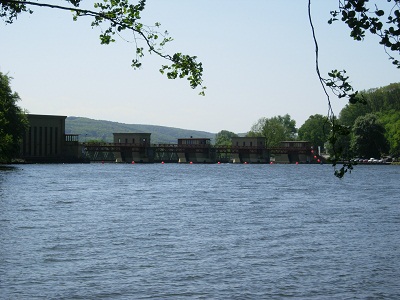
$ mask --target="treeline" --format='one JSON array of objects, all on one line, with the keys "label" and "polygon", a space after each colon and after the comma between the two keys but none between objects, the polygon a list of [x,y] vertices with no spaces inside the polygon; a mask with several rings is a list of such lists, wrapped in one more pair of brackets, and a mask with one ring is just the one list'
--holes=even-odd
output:
[{"label": "treeline", "polygon": [[[318,114],[310,116],[300,128],[296,128],[296,121],[292,119],[290,115],[278,116],[270,118],[261,118],[253,125],[247,135],[265,137],[267,147],[279,146],[281,141],[294,140],[309,141],[315,147],[320,147],[328,152],[336,151],[349,158],[359,157],[366,158],[387,156],[400,157],[400,83],[395,83],[384,87],[363,91],[358,94],[358,102],[354,104],[347,104],[341,111],[335,122],[341,126],[341,131],[334,143],[327,143],[332,140],[332,125],[326,116]],[[230,145],[230,138],[237,134],[223,130],[216,135],[216,145]]]},{"label": "treeline", "polygon": [[11,78],[5,74],[0,72],[0,163],[6,163],[11,161],[15,154],[19,152],[20,141],[28,125],[27,119],[23,110],[16,104],[20,99],[19,95],[11,89],[10,82]]},{"label": "treeline", "polygon": [[343,149],[344,152],[348,151],[348,156],[355,156],[367,158],[372,157],[376,158],[385,155],[389,155],[396,157],[400,157],[400,83],[395,83],[384,87],[361,92],[359,96],[362,101],[352,104],[348,104],[341,110],[338,120],[339,124],[346,126],[349,130],[350,134],[344,136],[338,141],[336,146]]}]

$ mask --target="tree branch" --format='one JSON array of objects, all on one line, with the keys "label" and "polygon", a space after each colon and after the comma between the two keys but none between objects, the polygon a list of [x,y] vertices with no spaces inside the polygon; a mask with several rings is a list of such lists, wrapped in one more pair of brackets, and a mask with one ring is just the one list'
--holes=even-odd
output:
[{"label": "tree branch", "polygon": [[125,29],[131,30],[131,31],[140,35],[145,41],[149,48],[149,51],[154,53],[165,59],[172,61],[172,56],[163,54],[155,49],[154,48],[150,41],[145,34],[141,31],[132,26],[129,26],[120,21],[115,18],[109,17],[106,13],[102,12],[98,12],[90,10],[81,9],[74,7],[69,7],[57,5],[27,1],[5,0],[1,0],[0,2],[18,4],[28,5],[32,6],[49,8],[69,11],[75,13],[79,16],[88,16],[101,18],[109,21],[111,24],[120,26]]},{"label": "tree branch", "polygon": [[[166,37],[167,32],[164,34],[157,32],[150,27],[137,22],[140,17],[140,13],[144,8],[145,0],[140,0],[138,5],[133,5],[129,4],[128,0],[108,1],[94,3],[94,7],[100,11],[82,9],[78,8],[79,0],[68,0],[74,7],[35,2],[31,1],[0,0],[1,16],[5,16],[9,18],[8,23],[12,23],[19,13],[27,11],[26,6],[41,7],[74,12],[74,20],[81,16],[86,16],[93,17],[92,27],[98,26],[105,21],[109,22],[107,30],[102,31],[100,38],[102,44],[108,44],[115,41],[112,36],[124,30],[132,31],[136,43],[137,36],[144,40],[149,53],[153,53],[164,59],[170,61],[172,65],[163,65],[160,70],[163,75],[165,72],[169,79],[182,78],[187,78],[192,88],[202,86],[200,95],[204,95],[204,90],[207,88],[202,85],[203,68],[201,63],[196,61],[197,57],[176,53],[173,55],[165,54],[161,52],[166,43],[173,39]],[[137,68],[141,67],[140,58],[144,56],[143,49],[136,44],[136,59],[132,59],[132,67]],[[164,38],[161,42],[157,42],[160,35]],[[159,27],[158,22],[154,27]]]}]

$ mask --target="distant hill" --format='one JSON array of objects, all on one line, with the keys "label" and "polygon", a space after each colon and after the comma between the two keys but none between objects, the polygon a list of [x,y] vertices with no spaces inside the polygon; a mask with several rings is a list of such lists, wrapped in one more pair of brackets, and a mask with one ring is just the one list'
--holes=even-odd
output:
[{"label": "distant hill", "polygon": [[158,144],[168,143],[169,144],[176,144],[178,138],[210,138],[213,144],[215,136],[215,133],[200,131],[182,129],[170,127],[150,125],[134,124],[127,124],[102,120],[97,120],[81,117],[67,117],[65,125],[66,126],[65,130],[67,134],[79,134],[79,141],[82,142],[92,140],[102,140],[106,142],[113,142],[113,133],[151,133],[151,143]]}]

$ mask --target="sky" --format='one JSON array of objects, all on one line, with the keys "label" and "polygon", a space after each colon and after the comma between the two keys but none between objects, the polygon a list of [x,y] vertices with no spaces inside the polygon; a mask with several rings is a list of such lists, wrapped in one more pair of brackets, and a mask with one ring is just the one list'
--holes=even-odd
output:
[{"label": "sky", "polygon": [[[155,55],[146,55],[142,61],[143,67],[138,70],[131,69],[131,61],[135,56],[134,43],[118,38],[113,45],[99,45],[100,28],[91,28],[89,18],[82,18],[73,23],[70,12],[36,8],[34,14],[21,15],[11,26],[0,22],[0,71],[12,77],[11,87],[21,98],[19,105],[30,113],[86,117],[124,123],[158,125],[217,133],[223,129],[238,133],[248,132],[259,118],[289,114],[299,127],[313,114],[327,115],[328,104],[315,72],[315,52],[307,12],[308,0],[148,0],[141,21],[145,24],[162,23],[162,31],[167,30],[174,39],[164,50],[168,53],[181,52],[185,54],[196,55],[204,68],[204,84],[207,88],[205,97],[199,96],[200,90],[191,89],[187,80],[170,80],[159,73],[160,66],[166,62]],[[323,76],[333,69],[346,70],[354,89],[361,90],[385,86],[400,81],[400,73],[391,63],[376,37],[369,36],[362,42],[355,42],[349,36],[349,30],[340,21],[328,26],[331,10],[337,9],[338,0],[314,0],[312,4],[313,20],[319,44],[320,58],[320,69]],[[337,115],[347,100],[333,98],[332,103]],[[132,40],[130,36],[123,37]]]}]

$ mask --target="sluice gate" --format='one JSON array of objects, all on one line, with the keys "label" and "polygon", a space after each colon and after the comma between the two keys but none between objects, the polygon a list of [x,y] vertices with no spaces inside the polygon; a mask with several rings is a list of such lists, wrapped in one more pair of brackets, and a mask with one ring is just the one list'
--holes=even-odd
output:
[{"label": "sluice gate", "polygon": [[148,145],[134,144],[108,143],[88,144],[82,143],[82,152],[83,158],[92,161],[104,161],[132,163],[130,162],[147,163],[219,163],[268,163],[272,162],[283,163],[311,163],[316,162],[320,157],[313,156],[312,150],[308,147],[276,147],[244,146],[222,146],[202,145],[196,144],[192,145],[188,144],[156,144]]}]

